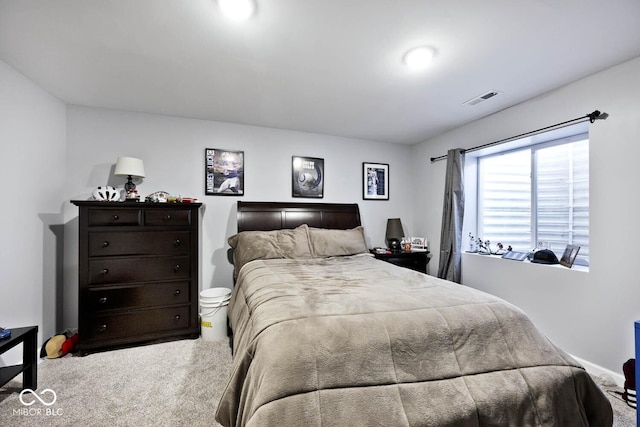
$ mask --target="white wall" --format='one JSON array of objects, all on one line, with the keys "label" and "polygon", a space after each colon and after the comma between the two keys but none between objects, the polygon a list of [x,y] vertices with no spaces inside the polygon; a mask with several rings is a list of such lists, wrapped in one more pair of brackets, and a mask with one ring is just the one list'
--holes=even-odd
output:
[{"label": "white wall", "polygon": [[[383,246],[387,217],[401,217],[405,226],[405,233],[412,233],[413,216],[410,207],[413,194],[410,185],[410,147],[314,134],[190,119],[72,106],[68,110],[68,148],[65,198],[65,326],[77,326],[77,208],[67,201],[74,199],[87,199],[95,187],[106,184],[123,187],[124,179],[112,176],[114,163],[119,155],[143,158],[146,178],[136,186],[143,197],[157,190],[199,198],[205,205],[202,210],[201,255],[201,289],[216,286],[232,287],[232,267],[227,258],[227,238],[236,232],[236,204],[237,200],[315,202],[319,199],[291,198],[291,156],[296,155],[324,158],[326,182],[322,202],[359,203],[362,219],[370,246]],[[245,196],[204,196],[204,148],[243,150],[245,154]],[[362,201],[362,162],[377,162],[390,164],[390,201]]]},{"label": "white wall", "polygon": [[[2,277],[0,281],[0,326],[9,328],[34,325],[38,325],[40,338],[52,335],[57,328],[62,326],[62,320],[56,315],[61,307],[62,289],[62,217],[61,212],[65,166],[66,120],[66,109],[64,104],[44,91],[5,63],[0,60],[0,157],[2,164],[0,168],[0,180],[3,184],[3,207],[0,211],[0,226],[2,230],[2,244],[0,248],[0,259],[2,263]],[[21,352],[17,350],[0,357],[0,365],[17,363],[21,358]]]},{"label": "white wall", "polygon": [[[424,142],[412,148],[413,170],[420,170],[422,185],[413,206],[416,232],[435,237],[431,252],[438,252],[444,184],[445,161],[431,163],[429,158],[445,154],[449,148],[469,148],[584,115],[597,109],[611,115],[606,121],[598,121],[590,127],[590,268],[588,273],[540,265],[515,264],[511,261],[489,259],[463,254],[463,283],[504,298],[522,308],[553,341],[566,351],[621,375],[621,364],[634,355],[634,321],[640,319],[640,279],[636,246],[640,240],[640,229],[637,225],[640,202],[637,169],[640,154],[640,58],[630,61]],[[434,253],[432,271],[437,271],[438,254]]]}]

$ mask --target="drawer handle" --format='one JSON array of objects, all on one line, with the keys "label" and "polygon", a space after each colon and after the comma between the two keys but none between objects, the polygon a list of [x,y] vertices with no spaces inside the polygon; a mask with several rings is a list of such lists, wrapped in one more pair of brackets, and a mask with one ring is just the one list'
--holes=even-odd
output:
[{"label": "drawer handle", "polygon": [[107,297],[102,297],[100,298],[99,298],[98,302],[103,305],[106,304],[107,300]]},{"label": "drawer handle", "polygon": [[108,241],[104,241],[103,243],[103,247],[107,247],[109,246],[109,242]]},{"label": "drawer handle", "polygon": [[99,326],[98,329],[99,332],[105,332],[107,329],[107,325],[105,324],[103,324]]},{"label": "drawer handle", "polygon": [[119,216],[117,215],[113,215],[113,220],[115,221],[119,220]]},{"label": "drawer handle", "polygon": [[180,239],[176,239],[174,245],[174,246],[178,246],[182,243]]},{"label": "drawer handle", "polygon": [[178,296],[182,293],[181,292],[178,288],[176,291],[175,289],[174,296]]},{"label": "drawer handle", "polygon": [[163,218],[167,221],[171,220],[171,218],[172,218],[170,214],[168,214]]},{"label": "drawer handle", "polygon": [[106,276],[108,274],[109,270],[106,268],[105,268],[99,273],[103,276]]},{"label": "drawer handle", "polygon": [[180,265],[176,265],[174,268],[174,272],[179,272],[181,268],[181,266]]},{"label": "drawer handle", "polygon": [[175,315],[174,318],[175,321],[179,321],[181,317],[180,315]]}]

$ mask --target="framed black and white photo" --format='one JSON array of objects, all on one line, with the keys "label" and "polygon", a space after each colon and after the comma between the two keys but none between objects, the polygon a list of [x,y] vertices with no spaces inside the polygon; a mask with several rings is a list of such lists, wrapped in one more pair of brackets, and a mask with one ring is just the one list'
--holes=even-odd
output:
[{"label": "framed black and white photo", "polygon": [[205,195],[216,195],[239,196],[244,195],[244,151],[233,151],[207,148],[205,151]]},{"label": "framed black and white photo", "polygon": [[574,263],[578,253],[581,247],[574,245],[567,245],[563,254],[560,260],[560,264],[566,267],[571,268]]},{"label": "framed black and white photo", "polygon": [[363,165],[363,200],[389,200],[389,164],[373,163],[365,163]]},{"label": "framed black and white photo", "polygon": [[427,250],[427,239],[424,237],[410,237],[411,245],[411,250],[416,251],[420,251]]},{"label": "framed black and white photo", "polygon": [[292,197],[319,198],[323,198],[324,180],[325,182],[324,169],[324,159],[309,157],[292,156]]}]

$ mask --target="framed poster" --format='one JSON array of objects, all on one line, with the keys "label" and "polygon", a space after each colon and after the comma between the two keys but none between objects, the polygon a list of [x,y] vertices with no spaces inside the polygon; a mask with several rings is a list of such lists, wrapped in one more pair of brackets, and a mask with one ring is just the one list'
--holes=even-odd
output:
[{"label": "framed poster", "polygon": [[563,254],[560,260],[560,264],[566,267],[571,268],[575,260],[580,249],[580,247],[575,245],[567,245]]},{"label": "framed poster", "polygon": [[323,192],[325,176],[324,175],[324,159],[309,157],[292,156],[292,197],[323,198]]},{"label": "framed poster", "polygon": [[244,193],[244,151],[233,151],[207,148],[205,151],[205,195],[219,195],[242,196]]},{"label": "framed poster", "polygon": [[363,165],[363,200],[389,200],[389,164],[373,163],[365,163]]}]

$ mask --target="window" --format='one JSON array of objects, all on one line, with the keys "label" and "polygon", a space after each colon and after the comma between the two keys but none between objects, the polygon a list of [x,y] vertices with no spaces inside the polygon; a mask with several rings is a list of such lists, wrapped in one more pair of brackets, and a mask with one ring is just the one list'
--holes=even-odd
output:
[{"label": "window", "polygon": [[560,259],[567,244],[573,244],[581,247],[575,263],[579,265],[588,265],[589,257],[589,144],[588,135],[581,126],[581,133],[557,138],[558,133],[552,132],[536,136],[535,141],[521,141],[500,145],[501,152],[485,153],[477,152],[477,235],[484,240],[490,240],[494,249],[496,243],[501,242],[505,247],[511,245],[514,250],[528,251],[537,246],[551,249]]}]

